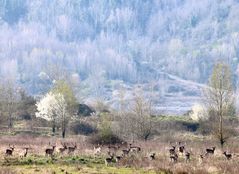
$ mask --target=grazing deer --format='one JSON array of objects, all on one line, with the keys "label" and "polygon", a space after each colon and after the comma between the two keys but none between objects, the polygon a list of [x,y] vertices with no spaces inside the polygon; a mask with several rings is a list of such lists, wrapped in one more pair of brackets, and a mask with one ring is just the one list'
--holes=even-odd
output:
[{"label": "grazing deer", "polygon": [[176,163],[178,159],[178,155],[176,153],[172,155],[170,155],[171,162],[172,162]]},{"label": "grazing deer", "polygon": [[13,152],[15,147],[13,146],[11,147],[9,143],[9,148],[5,150],[7,151],[4,153],[8,156],[12,156]]},{"label": "grazing deer", "polygon": [[65,143],[61,143],[62,147],[59,148],[59,151],[61,154],[64,153],[65,150],[66,152],[67,148],[67,147]]},{"label": "grazing deer", "polygon": [[189,162],[190,160],[190,154],[191,156],[190,152],[185,152],[185,158],[186,162]]},{"label": "grazing deer", "polygon": [[121,160],[123,156],[119,156],[119,155],[115,157],[117,163]]},{"label": "grazing deer", "polygon": [[113,162],[113,158],[114,156],[113,155],[109,155],[111,156],[105,159],[105,165],[108,166],[108,164]]},{"label": "grazing deer", "polygon": [[23,157],[26,157],[28,153],[29,148],[27,147],[26,146],[25,151],[23,155]]},{"label": "grazing deer", "polygon": [[122,150],[123,156],[127,156],[129,154],[130,150],[131,149],[124,149]]},{"label": "grazing deer", "polygon": [[76,142],[74,146],[69,146],[68,149],[68,154],[73,153],[77,148]]},{"label": "grazing deer", "polygon": [[232,158],[232,154],[226,152],[226,151],[222,153],[224,154],[224,156],[228,159],[226,160],[230,160]]},{"label": "grazing deer", "polygon": [[151,153],[149,156],[150,160],[155,160],[155,157],[156,153]]},{"label": "grazing deer", "polygon": [[171,150],[170,148],[169,151],[170,155],[174,155],[175,153],[176,146],[172,146]]},{"label": "grazing deer", "polygon": [[204,155],[209,155],[209,154],[213,155],[216,148],[217,147],[213,147],[211,148],[207,148],[206,150],[206,154]]},{"label": "grazing deer", "polygon": [[140,152],[141,150],[141,148],[137,146],[132,146],[132,144],[130,144],[130,151],[133,152]]},{"label": "grazing deer", "polygon": [[52,148],[49,148],[45,149],[46,156],[49,155],[49,156],[53,156],[54,151],[56,146],[54,145],[53,144]]}]

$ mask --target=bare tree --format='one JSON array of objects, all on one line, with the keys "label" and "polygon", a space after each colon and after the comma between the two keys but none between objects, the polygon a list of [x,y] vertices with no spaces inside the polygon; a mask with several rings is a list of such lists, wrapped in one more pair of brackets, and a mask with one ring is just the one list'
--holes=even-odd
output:
[{"label": "bare tree", "polygon": [[0,92],[1,90],[0,96],[1,94],[1,110],[4,116],[5,115],[7,117],[8,123],[8,127],[11,128],[13,127],[14,113],[16,112],[19,96],[17,85],[14,83],[16,82],[10,79],[6,79],[8,80],[3,81],[0,87],[1,88]]},{"label": "bare tree", "polygon": [[123,138],[131,138],[133,142],[136,138],[147,140],[150,136],[151,136],[153,131],[153,127],[151,115],[152,110],[151,108],[152,104],[150,100],[146,100],[143,95],[143,93],[140,89],[140,91],[136,91],[133,99],[131,103],[129,111],[120,111],[119,115],[118,124],[119,124],[118,129],[120,129],[120,133]]},{"label": "bare tree", "polygon": [[229,137],[230,135],[226,133],[226,128],[224,124],[225,120],[226,117],[230,115],[230,110],[234,103],[232,80],[232,77],[230,69],[228,65],[221,63],[219,63],[215,65],[215,66],[211,76],[209,80],[208,88],[204,90],[204,94],[206,101],[206,105],[210,114],[215,116],[215,120],[218,124],[214,125],[216,129],[215,132],[214,132],[220,143],[220,144],[222,148],[224,144]]}]

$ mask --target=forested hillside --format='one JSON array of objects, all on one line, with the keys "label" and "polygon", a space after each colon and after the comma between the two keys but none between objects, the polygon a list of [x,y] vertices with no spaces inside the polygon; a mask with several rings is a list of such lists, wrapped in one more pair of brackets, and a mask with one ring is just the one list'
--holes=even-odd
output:
[{"label": "forested hillside", "polygon": [[160,104],[169,101],[171,106],[178,106],[168,97],[183,96],[189,96],[187,102],[192,103],[197,99],[191,97],[200,96],[200,85],[206,83],[215,62],[222,61],[231,65],[236,80],[236,72],[239,60],[239,0],[122,0],[0,0],[0,74],[2,78],[8,77],[15,80],[31,94],[36,95],[45,93],[56,79],[67,75],[73,83],[79,99],[83,99],[91,97],[101,97],[114,103],[114,97],[119,89],[118,84],[123,84],[128,92],[135,88],[135,84],[140,84],[149,92],[150,85],[154,84],[155,103]]}]

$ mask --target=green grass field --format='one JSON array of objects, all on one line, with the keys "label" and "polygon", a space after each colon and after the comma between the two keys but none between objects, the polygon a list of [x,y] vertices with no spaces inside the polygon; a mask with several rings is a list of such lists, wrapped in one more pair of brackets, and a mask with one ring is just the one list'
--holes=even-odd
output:
[{"label": "green grass field", "polygon": [[120,174],[143,173],[147,173],[152,174],[156,173],[154,170],[138,169],[126,167],[117,167],[115,163],[107,167],[104,163],[104,159],[99,157],[95,158],[93,157],[81,156],[65,157],[61,157],[50,159],[52,158],[41,156],[30,156],[25,158],[19,158],[9,157],[4,159],[1,163],[0,173],[4,173],[2,172],[13,174],[32,174],[36,173],[47,174],[76,174],[82,173],[97,174]]}]

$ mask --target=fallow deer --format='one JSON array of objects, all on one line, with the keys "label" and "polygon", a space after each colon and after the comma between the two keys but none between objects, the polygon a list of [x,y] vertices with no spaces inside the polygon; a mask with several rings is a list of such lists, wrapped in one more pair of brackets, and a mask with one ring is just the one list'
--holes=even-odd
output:
[{"label": "fallow deer", "polygon": [[191,156],[190,152],[185,152],[185,158],[186,162],[189,162],[190,160],[190,154]]},{"label": "fallow deer", "polygon": [[216,148],[217,147],[213,147],[211,148],[207,148],[206,150],[206,154],[204,155],[209,155],[209,154],[213,155]]},{"label": "fallow deer", "polygon": [[67,147],[65,143],[61,143],[62,147],[59,148],[59,151],[62,155],[67,149]]},{"label": "fallow deer", "polygon": [[7,151],[4,153],[8,156],[12,156],[13,152],[15,147],[13,146],[11,147],[9,143],[9,148],[5,150]]},{"label": "fallow deer", "polygon": [[141,150],[141,148],[137,146],[132,146],[132,144],[130,144],[130,148],[129,148],[131,152],[140,152]]},{"label": "fallow deer", "polygon": [[113,161],[113,157],[115,156],[111,155],[109,156],[111,157],[107,157],[105,160],[105,165],[108,166],[108,164],[112,163]]},{"label": "fallow deer", "polygon": [[170,156],[171,162],[175,162],[176,163],[178,159],[178,155],[175,153],[171,155]]},{"label": "fallow deer", "polygon": [[232,158],[232,154],[226,152],[226,151],[222,153],[224,154],[224,156],[228,159],[226,160],[230,160]]},{"label": "fallow deer", "polygon": [[151,153],[149,156],[150,161],[151,160],[155,160],[155,157],[156,153]]},{"label": "fallow deer", "polygon": [[77,148],[76,142],[74,146],[69,146],[68,149],[68,154],[73,153]]},{"label": "fallow deer", "polygon": [[49,156],[47,155],[52,156],[53,156],[54,151],[56,146],[54,145],[53,144],[52,148],[49,148],[45,149],[46,156]]},{"label": "fallow deer", "polygon": [[179,145],[178,149],[179,153],[183,154],[185,149],[185,146],[181,144],[183,143],[179,142],[178,145]]},{"label": "fallow deer", "polygon": [[122,150],[123,156],[127,156],[129,154],[130,150],[131,149],[124,149]]},{"label": "fallow deer", "polygon": [[175,153],[176,146],[171,146],[173,147],[169,149],[169,151],[170,155],[174,155]]},{"label": "fallow deer", "polygon": [[27,157],[28,152],[29,148],[27,147],[26,146],[25,151],[23,155],[23,157]]},{"label": "fallow deer", "polygon": [[121,156],[117,155],[115,158],[115,159],[117,163],[121,160],[123,156]]}]

